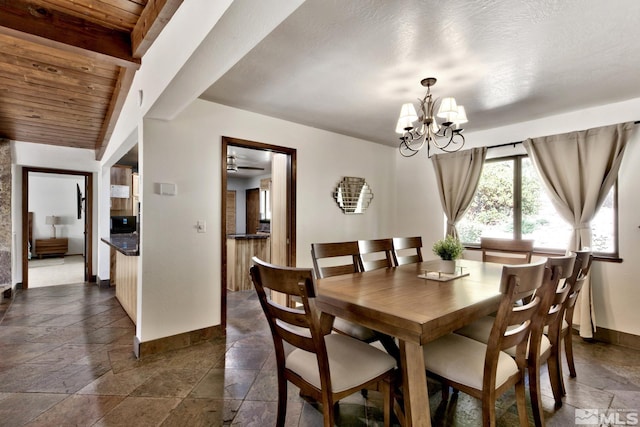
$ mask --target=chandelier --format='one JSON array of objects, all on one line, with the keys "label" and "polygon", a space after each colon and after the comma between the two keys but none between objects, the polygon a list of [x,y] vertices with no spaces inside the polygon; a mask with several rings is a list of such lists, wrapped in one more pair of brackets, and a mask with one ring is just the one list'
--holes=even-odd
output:
[{"label": "chandelier", "polygon": [[[455,98],[451,97],[433,99],[430,90],[436,83],[436,78],[430,77],[421,81],[422,86],[427,87],[427,92],[423,99],[419,99],[421,114],[419,118],[412,103],[407,103],[402,105],[395,132],[401,134],[399,149],[401,154],[407,158],[417,154],[426,144],[428,157],[430,157],[430,144],[445,152],[454,152],[459,150],[463,147],[465,140],[460,125],[467,122],[466,112],[462,105],[457,105]],[[440,105],[437,114],[433,115],[437,103]],[[439,125],[436,120],[436,116],[443,120]],[[419,121],[414,126],[415,120]]]}]

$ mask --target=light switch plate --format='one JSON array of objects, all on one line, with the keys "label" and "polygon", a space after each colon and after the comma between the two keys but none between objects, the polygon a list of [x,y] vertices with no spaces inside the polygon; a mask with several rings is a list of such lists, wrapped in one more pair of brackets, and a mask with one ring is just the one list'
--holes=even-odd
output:
[{"label": "light switch plate", "polygon": [[157,194],[164,195],[169,195],[173,196],[177,194],[177,188],[176,184],[172,183],[155,183],[155,191]]}]

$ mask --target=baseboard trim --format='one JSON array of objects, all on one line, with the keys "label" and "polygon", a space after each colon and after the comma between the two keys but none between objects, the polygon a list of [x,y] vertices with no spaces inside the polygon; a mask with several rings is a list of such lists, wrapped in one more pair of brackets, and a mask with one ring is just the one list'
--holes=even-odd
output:
[{"label": "baseboard trim", "polygon": [[110,279],[101,279],[97,276],[93,276],[96,278],[94,280],[95,282],[100,288],[105,287],[110,287]]},{"label": "baseboard trim", "polygon": [[600,327],[598,326],[594,334],[594,340],[630,348],[636,350],[640,350],[640,336],[636,335]]},{"label": "baseboard trim", "polygon": [[5,285],[0,285],[0,292],[2,295],[1,299],[12,299],[14,294],[13,290],[13,286],[9,284]]},{"label": "baseboard trim", "polygon": [[141,359],[147,356],[187,347],[224,335],[224,331],[221,325],[218,325],[175,335],[145,342],[140,342],[137,336],[134,336],[134,352],[137,358]]}]

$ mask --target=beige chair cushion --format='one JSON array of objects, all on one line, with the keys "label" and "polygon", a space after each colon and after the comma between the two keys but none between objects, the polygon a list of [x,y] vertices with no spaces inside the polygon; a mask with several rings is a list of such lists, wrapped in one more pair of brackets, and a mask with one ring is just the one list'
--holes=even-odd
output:
[{"label": "beige chair cushion", "polygon": [[[483,343],[487,343],[495,318],[490,316],[485,316],[462,328],[455,331],[455,333],[475,340]],[[541,342],[540,354],[542,354],[548,350],[551,346],[549,339],[545,336],[543,336]],[[504,350],[508,354],[512,357],[515,357],[515,346]]]},{"label": "beige chair cushion", "polygon": [[[375,378],[396,366],[395,359],[386,353],[356,339],[340,334],[328,334],[325,338],[333,392],[340,392],[357,386]],[[316,387],[321,388],[319,372],[316,354],[297,349],[289,354],[286,359],[286,367],[291,370]]]},{"label": "beige chair cushion", "polygon": [[[428,371],[458,383],[482,390],[485,356],[487,349],[486,344],[457,334],[448,334],[423,346],[425,366]],[[518,367],[513,358],[504,352],[500,352],[497,367],[496,388],[504,383],[513,375],[518,374]]]},{"label": "beige chair cushion", "polygon": [[342,318],[336,317],[334,321],[333,327],[335,330],[358,339],[359,340],[367,342],[371,342],[378,339],[377,338],[376,332],[371,329],[355,323],[349,321]]}]

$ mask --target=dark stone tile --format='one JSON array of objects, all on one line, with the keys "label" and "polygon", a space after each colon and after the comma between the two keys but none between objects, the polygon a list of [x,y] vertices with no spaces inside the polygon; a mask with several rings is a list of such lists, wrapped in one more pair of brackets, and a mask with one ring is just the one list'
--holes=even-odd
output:
[{"label": "dark stone tile", "polygon": [[3,370],[0,374],[0,391],[5,392],[10,392],[14,393],[19,392],[25,392],[33,382],[37,380],[44,375],[46,375],[50,372],[50,368],[46,365],[30,364],[24,363],[8,369]]},{"label": "dark stone tile", "polygon": [[640,412],[640,392],[636,391],[616,391],[612,401],[610,407],[614,409],[625,409],[634,410]]},{"label": "dark stone tile", "polygon": [[22,363],[28,362],[54,349],[59,346],[59,344],[39,343],[21,343],[17,344],[0,344],[0,366],[8,367]]},{"label": "dark stone tile", "polygon": [[29,427],[44,426],[88,426],[93,424],[107,414],[123,400],[123,397],[113,396],[71,395],[29,423]]},{"label": "dark stone tile", "polygon": [[96,427],[131,426],[141,427],[161,425],[163,421],[167,418],[172,410],[180,404],[181,399],[177,398],[137,397],[127,397],[119,404],[102,418],[93,425]]},{"label": "dark stone tile", "polygon": [[172,397],[178,397],[183,398],[187,396],[204,375],[206,371],[200,370],[168,369],[155,374],[151,377],[131,393],[132,396]]},{"label": "dark stone tile", "polygon": [[226,352],[224,359],[219,361],[216,367],[221,368],[230,368],[245,369],[260,370],[273,350],[271,348],[263,347],[238,347],[234,346]]},{"label": "dark stone tile", "polygon": [[55,371],[48,371],[30,383],[25,391],[43,393],[74,393],[92,382],[109,371],[109,366],[99,364],[97,365],[76,365],[72,364]]},{"label": "dark stone tile", "polygon": [[233,399],[244,399],[255,379],[259,371],[255,370],[228,369],[220,369],[214,368],[209,371],[191,393],[188,397],[196,398]]},{"label": "dark stone tile", "polygon": [[95,330],[87,331],[83,334],[70,341],[72,343],[82,343],[105,344],[112,343],[121,338],[126,336],[127,338],[132,340],[131,333],[129,330],[121,328],[107,327],[103,327]]},{"label": "dark stone tile", "polygon": [[224,400],[214,399],[196,399],[186,398],[173,410],[162,424],[163,427],[167,427],[182,426],[186,427],[199,426],[226,426],[231,424],[235,417],[243,400],[232,400],[228,399]]},{"label": "dark stone tile", "polygon": [[67,398],[66,394],[28,393],[15,393],[5,396],[0,402],[0,423],[4,427],[16,427],[24,425],[49,409],[59,402]]},{"label": "dark stone tile", "polygon": [[142,368],[138,369],[133,369],[117,375],[113,371],[109,371],[77,392],[77,394],[108,395],[113,395],[128,396],[135,390],[156,374],[153,370]]},{"label": "dark stone tile", "polygon": [[[52,370],[76,363],[82,359],[93,354],[98,355],[104,352],[104,345],[100,344],[64,344],[41,355],[30,360],[31,363],[48,364]],[[94,357],[93,362],[97,361]]]},{"label": "dark stone tile", "polygon": [[[275,425],[277,416],[277,402],[266,402],[245,400],[240,407],[236,416],[230,426],[255,427],[259,427],[271,425]],[[304,426],[307,425],[300,423],[300,417],[302,404],[295,402],[288,402],[286,411],[285,426],[295,427],[299,425]]]}]

